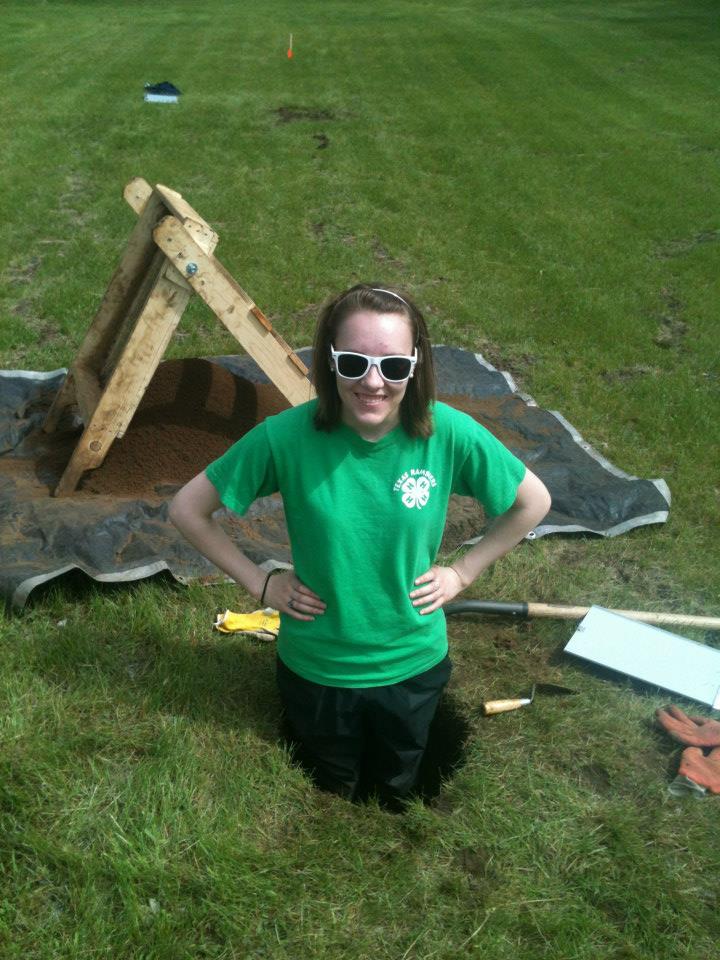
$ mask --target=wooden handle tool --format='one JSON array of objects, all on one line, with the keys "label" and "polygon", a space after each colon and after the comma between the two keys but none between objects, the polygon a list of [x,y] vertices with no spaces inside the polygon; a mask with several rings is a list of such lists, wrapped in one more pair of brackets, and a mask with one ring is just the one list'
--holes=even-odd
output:
[{"label": "wooden handle tool", "polygon": [[[590,606],[575,606],[555,604],[466,600],[447,604],[443,608],[447,616],[466,613],[489,614],[518,617],[523,619],[539,617],[569,620],[581,620],[590,610]],[[712,617],[681,614],[619,609],[608,610],[628,618],[664,627],[671,628],[683,626],[716,631],[720,630],[720,616]]]},{"label": "wooden handle tool", "polygon": [[486,701],[482,704],[482,713],[486,716],[515,710],[532,703],[535,695],[535,686],[534,684],[531,693],[529,697],[521,698]]}]

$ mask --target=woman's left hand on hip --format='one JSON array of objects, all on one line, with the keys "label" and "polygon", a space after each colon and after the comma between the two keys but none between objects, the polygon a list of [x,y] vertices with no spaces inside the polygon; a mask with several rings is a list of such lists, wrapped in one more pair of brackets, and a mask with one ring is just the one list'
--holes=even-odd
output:
[{"label": "woman's left hand on hip", "polygon": [[427,572],[416,578],[414,582],[416,589],[410,592],[409,596],[414,607],[421,607],[420,614],[424,615],[432,613],[454,598],[464,587],[459,574],[452,566],[433,565]]}]

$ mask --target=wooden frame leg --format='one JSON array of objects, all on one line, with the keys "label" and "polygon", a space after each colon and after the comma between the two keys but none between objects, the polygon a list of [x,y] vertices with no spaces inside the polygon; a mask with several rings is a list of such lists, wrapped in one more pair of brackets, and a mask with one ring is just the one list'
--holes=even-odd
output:
[{"label": "wooden frame leg", "polygon": [[67,373],[65,378],[54,398],[43,424],[43,431],[47,433],[54,432],[64,411],[76,403],[76,393],[74,376],[71,368]]},{"label": "wooden frame leg", "polygon": [[138,318],[133,331],[72,455],[70,460],[55,490],[55,496],[67,495],[74,491],[83,473],[101,465],[113,441],[124,434],[164,353],[192,292],[189,288],[183,288],[161,274]]}]

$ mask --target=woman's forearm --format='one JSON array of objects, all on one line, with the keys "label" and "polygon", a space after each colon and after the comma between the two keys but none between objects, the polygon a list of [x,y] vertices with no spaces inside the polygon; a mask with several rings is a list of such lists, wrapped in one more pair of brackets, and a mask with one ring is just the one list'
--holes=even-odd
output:
[{"label": "woman's forearm", "polygon": [[507,553],[523,539],[546,515],[551,505],[549,493],[542,482],[533,474],[529,470],[519,489],[517,500],[510,509],[495,520],[487,534],[465,554],[458,560],[453,562],[452,567],[457,573],[465,589],[485,570],[495,561]]},{"label": "woman's forearm", "polygon": [[497,520],[490,531],[462,557],[452,563],[452,567],[458,573],[464,588],[468,587],[478,576],[494,562],[508,552],[523,539],[534,524],[527,525],[526,518],[520,511],[515,512],[513,508]]},{"label": "woman's forearm", "polygon": [[256,564],[240,551],[216,520],[195,518],[178,522],[177,518],[171,515],[172,522],[183,535],[200,553],[248,591],[252,595],[259,599],[266,575]]},{"label": "woman's forearm", "polygon": [[259,598],[267,575],[236,546],[213,515],[221,504],[216,492],[205,476],[201,474],[192,480],[178,492],[170,506],[169,519],[182,535],[204,556],[254,596]]}]

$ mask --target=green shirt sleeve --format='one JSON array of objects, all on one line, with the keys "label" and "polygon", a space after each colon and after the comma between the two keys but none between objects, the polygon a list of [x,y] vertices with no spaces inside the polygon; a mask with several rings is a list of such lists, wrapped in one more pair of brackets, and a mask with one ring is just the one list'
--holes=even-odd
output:
[{"label": "green shirt sleeve", "polygon": [[265,421],[255,427],[229,448],[227,452],[208,466],[205,472],[207,477],[216,489],[223,504],[240,515],[244,514],[255,499],[278,492],[278,483],[275,464]]},{"label": "green shirt sleeve", "polygon": [[518,488],[525,475],[526,466],[487,429],[473,418],[459,411],[454,411],[455,451],[455,466],[453,482],[453,492],[465,496],[472,496],[480,502],[489,516],[497,516],[507,511],[515,502]]}]

